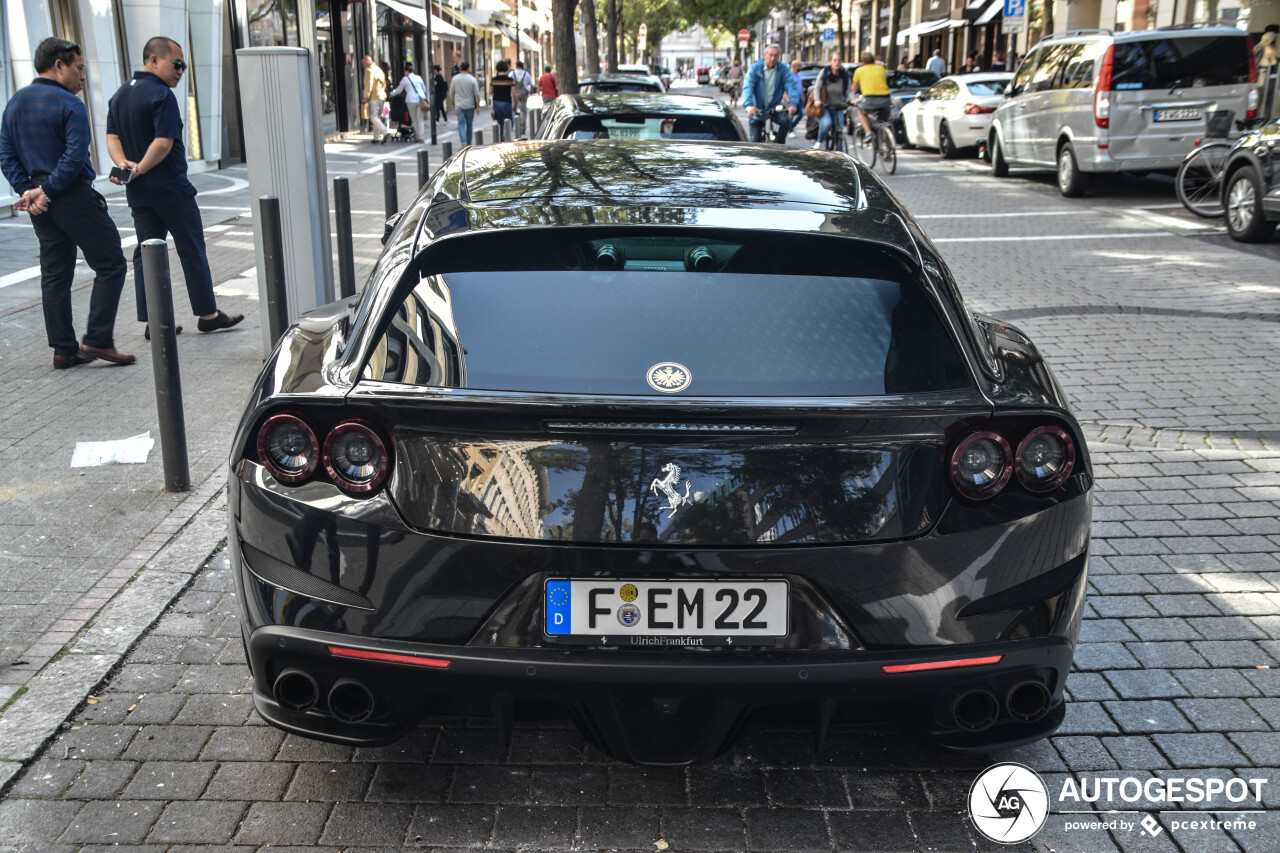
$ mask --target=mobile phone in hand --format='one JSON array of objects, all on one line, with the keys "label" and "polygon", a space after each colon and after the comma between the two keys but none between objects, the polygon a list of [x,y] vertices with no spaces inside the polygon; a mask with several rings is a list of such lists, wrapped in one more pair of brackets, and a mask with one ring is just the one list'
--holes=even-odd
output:
[{"label": "mobile phone in hand", "polygon": [[133,169],[125,169],[118,167],[112,167],[109,174],[109,177],[114,178],[125,184],[129,182],[134,173]]}]

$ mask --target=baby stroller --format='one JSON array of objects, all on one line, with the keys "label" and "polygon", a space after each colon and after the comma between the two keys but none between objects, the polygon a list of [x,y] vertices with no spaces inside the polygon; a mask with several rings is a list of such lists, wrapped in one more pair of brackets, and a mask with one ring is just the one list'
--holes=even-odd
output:
[{"label": "baby stroller", "polygon": [[413,140],[415,136],[415,128],[403,93],[392,95],[388,102],[389,106],[390,119],[397,123],[395,134],[391,138],[395,141],[403,142]]}]

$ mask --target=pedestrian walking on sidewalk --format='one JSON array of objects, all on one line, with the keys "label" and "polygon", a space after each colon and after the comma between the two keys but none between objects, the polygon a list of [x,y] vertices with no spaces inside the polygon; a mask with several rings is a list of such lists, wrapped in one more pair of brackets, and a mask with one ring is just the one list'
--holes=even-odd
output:
[{"label": "pedestrian walking on sidewalk", "polygon": [[528,98],[535,85],[531,74],[526,70],[522,61],[517,61],[515,71],[511,73],[515,84],[515,95],[516,101],[515,114],[519,116],[526,116]]},{"label": "pedestrian walking on sidewalk", "polygon": [[539,91],[544,104],[544,108],[558,97],[558,80],[549,63],[544,66],[544,72],[538,80]]},{"label": "pedestrian walking on sidewalk", "polygon": [[498,127],[498,142],[506,141],[506,121],[514,121],[513,111],[515,82],[508,72],[510,66],[506,60],[501,60],[496,63],[496,73],[490,79],[489,92],[491,96],[493,118]]},{"label": "pedestrian walking on sidewalk", "polygon": [[926,65],[926,69],[939,77],[946,76],[946,61],[942,56],[941,49],[935,49],[932,54]]},{"label": "pedestrian walking on sidewalk", "polygon": [[433,117],[438,117],[442,122],[448,123],[447,108],[448,86],[443,75],[441,66],[433,65]]},{"label": "pedestrian walking on sidewalk", "polygon": [[413,125],[415,136],[414,143],[424,143],[424,128],[427,117],[428,101],[426,85],[421,76],[415,73],[411,62],[405,62],[403,76],[400,82],[390,95],[403,94]]},{"label": "pedestrian walking on sidewalk", "polygon": [[387,79],[381,68],[375,64],[370,56],[366,55],[361,62],[365,72],[365,79],[363,91],[363,99],[366,103],[372,128],[372,143],[377,144],[385,143],[389,133],[382,121],[382,107],[387,97]]},{"label": "pedestrian walking on sidewalk", "polygon": [[469,73],[470,65],[466,60],[460,63],[459,72],[453,76],[449,90],[449,98],[453,101],[458,124],[460,143],[465,146],[472,144],[474,118],[481,96],[480,88],[477,79]]},{"label": "pedestrian walking on sidewalk", "polygon": [[[192,311],[198,318],[198,330],[208,332],[229,328],[243,321],[243,314],[229,315],[218,309],[208,262],[200,211],[195,200],[196,190],[188,179],[184,128],[173,88],[178,85],[187,66],[181,45],[165,37],[152,37],[144,47],[143,71],[138,72],[110,98],[107,117],[107,151],[114,164],[133,173],[126,185],[126,195],[134,221],[137,243],[133,258],[138,320],[146,324],[148,319],[141,246],[149,239],[163,239],[172,234],[183,272]],[[144,332],[149,340],[149,325]]]},{"label": "pedestrian walking on sidewalk", "polygon": [[[85,83],[84,59],[79,45],[59,38],[46,38],[36,47],[34,62],[38,77],[11,97],[0,120],[0,168],[15,192],[21,196],[13,208],[28,212],[40,246],[41,289],[44,320],[55,369],[65,369],[101,358],[116,364],[132,364],[136,357],[116,351],[113,338],[116,313],[127,270],[117,227],[109,217],[105,200],[92,186],[96,175],[90,160],[91,133],[85,104],[76,97]],[[95,276],[83,345],[77,340],[73,320],[71,291],[78,247]]]}]

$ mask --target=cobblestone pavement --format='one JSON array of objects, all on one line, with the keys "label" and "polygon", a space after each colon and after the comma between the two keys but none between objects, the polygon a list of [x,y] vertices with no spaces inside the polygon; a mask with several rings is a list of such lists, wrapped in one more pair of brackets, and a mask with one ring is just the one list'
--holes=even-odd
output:
[{"label": "cobblestone pavement", "polygon": [[[633,768],[601,757],[568,725],[521,726],[507,750],[483,720],[428,720],[399,744],[381,749],[352,749],[285,736],[252,713],[229,566],[220,552],[197,572],[219,508],[217,493],[155,561],[188,587],[30,765],[15,775],[0,802],[0,850],[249,848],[569,850],[940,850],[1006,849],[979,836],[963,813],[975,774],[995,760],[1020,761],[1042,774],[1055,801],[1054,813],[1024,851],[1280,851],[1280,825],[1271,809],[1280,799],[1280,351],[1277,242],[1252,250],[1133,211],[1166,211],[1160,182],[1121,179],[1085,200],[1065,200],[1039,175],[998,181],[964,163],[942,163],[931,153],[905,151],[890,185],[938,244],[971,304],[1025,328],[1043,349],[1086,428],[1098,478],[1088,603],[1064,727],[1052,738],[1017,750],[966,759],[939,753],[892,732],[837,731],[816,757],[802,732],[758,731],[716,763],[680,769]],[[1100,777],[1169,778],[1266,779],[1260,801],[1193,803],[1129,802],[1055,803],[1066,780],[1095,784]],[[1200,827],[1214,817],[1246,824],[1230,830]],[[1121,822],[1112,830],[1067,827],[1097,820]],[[1067,808],[1127,811],[1068,816]],[[210,471],[220,464],[224,442],[211,452]]]}]

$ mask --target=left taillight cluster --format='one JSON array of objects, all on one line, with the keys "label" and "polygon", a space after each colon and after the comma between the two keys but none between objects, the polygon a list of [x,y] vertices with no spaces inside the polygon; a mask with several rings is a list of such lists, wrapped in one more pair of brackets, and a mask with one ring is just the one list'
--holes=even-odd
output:
[{"label": "left taillight cluster", "polygon": [[1014,477],[1027,491],[1043,494],[1057,488],[1070,476],[1075,464],[1077,454],[1074,442],[1069,433],[1055,425],[1041,425],[1030,429],[1020,439],[1015,450],[1008,439],[999,432],[988,428],[974,430],[965,435],[956,444],[950,458],[951,482],[960,494],[973,500],[985,500],[996,496]]},{"label": "left taillight cluster", "polygon": [[332,482],[345,492],[360,496],[372,495],[385,482],[390,470],[391,459],[388,444],[370,424],[356,419],[345,420],[329,429],[322,442],[304,419],[293,413],[279,413],[268,418],[258,431],[257,448],[260,461],[279,482],[289,485],[301,484],[311,479],[322,465]]}]

